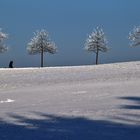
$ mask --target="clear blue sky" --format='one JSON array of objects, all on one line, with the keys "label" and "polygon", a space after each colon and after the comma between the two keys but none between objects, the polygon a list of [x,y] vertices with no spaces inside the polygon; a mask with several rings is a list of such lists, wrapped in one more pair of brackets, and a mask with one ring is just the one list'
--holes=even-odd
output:
[{"label": "clear blue sky", "polygon": [[100,63],[110,63],[114,62],[127,61],[140,60],[140,46],[133,48],[129,48],[128,32],[136,25],[140,25],[140,0],[0,0],[0,27],[5,32],[9,34],[9,39],[5,42],[9,47],[9,51],[3,54],[0,54],[0,67],[7,67],[10,60],[13,60],[16,67],[40,66],[40,55],[33,56],[29,55],[26,50],[27,44],[33,36],[33,32],[42,28],[46,29],[49,33],[51,38],[56,44],[58,48],[58,53],[54,55],[46,54],[45,57],[45,66],[77,65],[92,64],[95,62],[95,55],[85,52],[84,47],[85,41],[88,35],[92,32],[95,27],[100,26],[103,28],[109,43],[108,44],[110,49],[108,53],[100,53]]}]

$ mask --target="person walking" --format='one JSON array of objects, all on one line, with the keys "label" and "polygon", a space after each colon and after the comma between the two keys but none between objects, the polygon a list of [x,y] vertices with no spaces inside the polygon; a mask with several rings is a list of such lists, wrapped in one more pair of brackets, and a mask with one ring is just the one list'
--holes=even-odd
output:
[{"label": "person walking", "polygon": [[13,68],[13,61],[10,61],[9,64],[9,68]]}]

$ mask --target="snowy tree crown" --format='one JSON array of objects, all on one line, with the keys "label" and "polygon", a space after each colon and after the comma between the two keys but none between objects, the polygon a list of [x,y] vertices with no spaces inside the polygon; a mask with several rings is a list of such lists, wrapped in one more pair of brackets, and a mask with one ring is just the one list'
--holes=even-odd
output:
[{"label": "snowy tree crown", "polygon": [[48,32],[46,30],[42,29],[41,31],[36,31],[34,34],[34,36],[28,44],[27,50],[29,53],[30,54],[35,54],[43,52],[41,51],[45,52],[48,52],[52,54],[56,53],[56,47],[53,41],[52,43],[49,38]]},{"label": "snowy tree crown", "polygon": [[8,35],[2,32],[2,29],[0,27],[0,42],[1,42],[8,37]]},{"label": "snowy tree crown", "polygon": [[107,45],[107,41],[105,37],[105,35],[102,29],[98,27],[94,30],[95,31],[91,33],[88,37],[85,44],[85,49],[90,52],[94,52],[97,53],[97,51],[107,52],[106,51],[108,50]]},{"label": "snowy tree crown", "polygon": [[8,36],[8,35],[2,32],[0,28],[0,53],[4,53],[3,52],[7,51],[8,48],[3,44],[4,38],[5,40]]},{"label": "snowy tree crown", "polygon": [[132,47],[140,45],[140,26],[136,27],[134,27],[132,31],[132,32],[129,33],[129,39],[131,42],[131,44],[130,44]]}]

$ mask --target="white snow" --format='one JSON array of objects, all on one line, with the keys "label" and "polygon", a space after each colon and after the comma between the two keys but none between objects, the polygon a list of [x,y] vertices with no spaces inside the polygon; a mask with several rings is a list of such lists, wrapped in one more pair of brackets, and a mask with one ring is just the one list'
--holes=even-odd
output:
[{"label": "white snow", "polygon": [[128,62],[124,63],[109,64],[94,66],[85,66],[38,68],[21,68],[7,69],[1,68],[0,71],[0,139],[5,140],[11,140],[9,139],[17,140],[21,139],[23,140],[27,139],[40,140],[103,140],[140,140],[140,66],[140,62]]},{"label": "white snow", "polygon": [[11,99],[8,99],[4,101],[0,101],[0,103],[10,103],[15,101]]}]

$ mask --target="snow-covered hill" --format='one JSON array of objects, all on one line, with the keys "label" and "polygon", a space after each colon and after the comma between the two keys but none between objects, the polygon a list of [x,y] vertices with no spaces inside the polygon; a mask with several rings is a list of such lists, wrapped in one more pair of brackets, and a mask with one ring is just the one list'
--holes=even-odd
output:
[{"label": "snow-covered hill", "polygon": [[17,140],[23,139],[42,140],[133,140],[140,140],[140,62],[130,62],[126,63],[107,64],[96,66],[59,67],[51,68],[28,68],[0,69],[0,140],[11,140],[9,139]]}]

